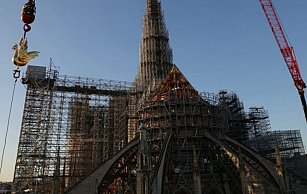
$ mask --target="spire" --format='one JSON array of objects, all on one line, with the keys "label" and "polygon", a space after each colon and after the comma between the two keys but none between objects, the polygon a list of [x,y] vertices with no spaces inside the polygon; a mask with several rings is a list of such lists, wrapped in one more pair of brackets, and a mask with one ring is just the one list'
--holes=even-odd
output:
[{"label": "spire", "polygon": [[169,38],[168,34],[164,20],[163,14],[159,0],[147,0],[146,7],[146,11],[144,15],[143,27],[143,31],[140,50],[140,62],[138,70],[137,79],[137,84],[140,85],[143,90],[147,89],[149,85],[153,90],[152,85],[158,83],[166,77],[169,72],[172,65],[172,51],[169,45]]}]

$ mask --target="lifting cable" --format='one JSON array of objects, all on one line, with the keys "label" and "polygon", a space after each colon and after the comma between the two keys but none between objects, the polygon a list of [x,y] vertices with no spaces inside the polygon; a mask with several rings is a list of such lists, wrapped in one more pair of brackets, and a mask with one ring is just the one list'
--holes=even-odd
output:
[{"label": "lifting cable", "polygon": [[8,133],[10,124],[10,120],[12,109],[14,97],[15,93],[16,83],[20,75],[20,71],[21,70],[17,69],[13,71],[13,76],[15,79],[13,87],[12,95],[10,105],[9,113],[7,123],[6,131],[5,135],[3,148],[1,157],[0,174],[1,175],[3,164],[4,157],[6,146]]},{"label": "lifting cable", "polygon": [[[7,138],[10,124],[10,121],[13,104],[15,92],[16,84],[17,81],[20,76],[20,72],[19,67],[27,64],[27,62],[35,57],[37,57],[39,52],[35,51],[37,53],[33,56],[29,58],[29,56],[27,50],[27,44],[26,35],[31,29],[31,28],[30,24],[34,22],[35,18],[36,11],[35,0],[28,0],[28,2],[23,5],[21,19],[24,23],[23,29],[24,33],[23,32],[23,37],[20,42],[19,47],[23,47],[22,49],[26,56],[18,56],[18,60],[14,61],[16,60],[13,57],[13,62],[17,67],[13,72],[13,76],[15,80],[14,82],[9,112],[6,129],[3,148],[1,157],[0,170],[0,175],[1,175],[3,164],[6,146],[7,142]],[[21,48],[16,48],[19,49]]]}]

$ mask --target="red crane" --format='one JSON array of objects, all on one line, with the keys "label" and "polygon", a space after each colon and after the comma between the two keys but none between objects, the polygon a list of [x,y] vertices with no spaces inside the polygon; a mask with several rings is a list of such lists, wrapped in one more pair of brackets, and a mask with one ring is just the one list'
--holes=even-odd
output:
[{"label": "red crane", "polygon": [[298,91],[301,100],[305,115],[306,123],[307,121],[307,107],[305,98],[304,93],[304,88],[306,88],[306,85],[303,80],[301,76],[298,64],[295,56],[294,49],[290,44],[282,27],[281,23],[278,18],[277,13],[271,0],[259,0],[260,2],[268,22],[270,26],[277,43],[280,49],[282,55],[294,82],[294,84]]}]

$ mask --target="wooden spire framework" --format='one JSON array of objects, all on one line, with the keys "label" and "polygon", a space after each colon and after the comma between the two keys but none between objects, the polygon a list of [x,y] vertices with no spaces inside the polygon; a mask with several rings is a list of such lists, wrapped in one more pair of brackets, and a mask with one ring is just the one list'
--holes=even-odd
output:
[{"label": "wooden spire framework", "polygon": [[[159,81],[163,80],[170,70],[172,63],[173,58],[171,49],[169,45],[169,37],[164,20],[163,13],[159,0],[147,0],[146,11],[144,15],[143,31],[140,49],[140,62],[138,72],[136,79],[137,84],[144,90],[149,88],[156,85]],[[150,91],[154,88],[151,88]]]},{"label": "wooden spire framework", "polygon": [[143,30],[140,48],[140,58],[138,70],[134,84],[138,91],[138,95],[131,97],[129,101],[130,110],[134,110],[129,113],[128,136],[128,141],[133,140],[138,132],[139,121],[138,120],[137,110],[143,105],[145,100],[150,94],[168,74],[173,64],[172,62],[173,58],[172,51],[169,44],[169,37],[167,29],[165,24],[163,12],[161,8],[161,4],[159,0],[146,0],[146,10],[143,19]]}]

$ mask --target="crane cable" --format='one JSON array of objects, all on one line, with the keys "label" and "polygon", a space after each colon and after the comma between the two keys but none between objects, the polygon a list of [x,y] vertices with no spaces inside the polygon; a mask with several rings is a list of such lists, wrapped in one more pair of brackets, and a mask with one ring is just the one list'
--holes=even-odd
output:
[{"label": "crane cable", "polygon": [[20,76],[20,71],[21,70],[17,69],[13,71],[13,76],[15,79],[13,87],[12,95],[10,105],[9,113],[7,123],[6,131],[5,135],[3,148],[1,157],[0,174],[1,175],[3,164],[5,151],[6,147],[7,139],[10,123],[11,114],[13,105],[14,97],[15,93],[16,83],[18,79]]},{"label": "crane cable", "polygon": [[[23,5],[22,10],[21,20],[24,22],[23,31],[24,31],[23,36],[24,40],[26,38],[26,34],[31,30],[31,28],[30,24],[34,22],[35,18],[36,8],[35,4],[35,0],[28,0],[28,2],[27,3]],[[15,92],[16,84],[17,81],[20,76],[20,72],[19,67],[18,65],[17,67],[14,71],[13,69],[13,76],[15,79],[13,87],[12,95],[10,105],[9,113],[7,123],[6,130],[2,152],[1,158],[0,169],[0,175],[1,175],[3,164],[5,151],[7,142],[7,138],[9,130],[11,114],[12,110]]]}]

